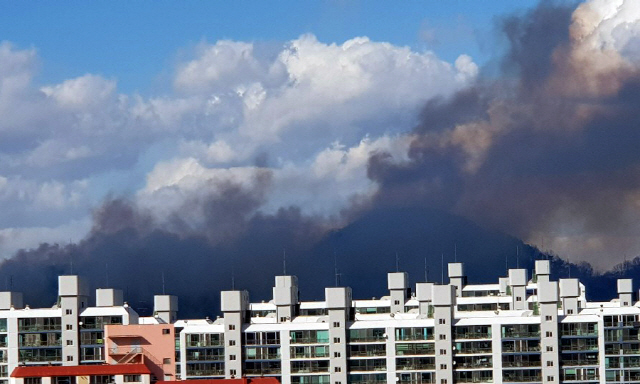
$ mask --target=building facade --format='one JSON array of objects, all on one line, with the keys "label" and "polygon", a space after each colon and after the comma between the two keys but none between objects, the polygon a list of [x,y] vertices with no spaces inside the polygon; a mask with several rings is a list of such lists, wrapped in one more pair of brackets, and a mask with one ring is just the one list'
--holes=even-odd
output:
[{"label": "building facade", "polygon": [[526,269],[512,269],[495,284],[469,285],[461,263],[448,264],[449,284],[419,283],[411,290],[406,272],[388,273],[388,294],[379,299],[354,300],[348,287],[325,288],[325,301],[299,302],[297,279],[293,276],[276,276],[272,301],[250,304],[247,291],[225,291],[221,293],[222,316],[215,320],[180,320],[174,324],[179,342],[176,360],[178,376],[183,379],[270,376],[278,378],[283,384],[378,384],[389,383],[418,384],[487,383],[615,383],[640,382],[640,305],[633,301],[632,280],[618,280],[618,297],[608,302],[587,302],[585,286],[576,279],[550,280],[550,263],[546,260],[538,260],[531,277]]},{"label": "building facade", "polygon": [[120,290],[100,289],[95,292],[95,306],[89,306],[89,294],[78,276],[61,276],[59,280],[59,300],[53,307],[42,309],[23,308],[21,294],[0,291],[0,380],[6,382],[15,368],[33,366],[72,366],[98,364],[144,364],[150,368],[150,381],[161,380],[222,379],[270,377],[286,384],[378,384],[389,383],[422,384],[485,383],[619,383],[640,382],[640,303],[635,302],[632,280],[618,280],[618,296],[607,302],[587,302],[585,286],[576,279],[550,280],[550,262],[540,259],[531,274],[526,269],[512,269],[495,284],[468,285],[462,263],[451,263],[448,267],[449,284],[419,283],[410,288],[407,274],[399,271],[387,274],[388,293],[379,299],[355,300],[349,287],[327,287],[323,301],[306,302],[299,299],[297,277],[277,275],[270,302],[251,303],[247,291],[221,291],[221,316],[216,319],[177,320],[178,302],[175,296],[155,296],[153,318],[141,317],[124,303]]}]

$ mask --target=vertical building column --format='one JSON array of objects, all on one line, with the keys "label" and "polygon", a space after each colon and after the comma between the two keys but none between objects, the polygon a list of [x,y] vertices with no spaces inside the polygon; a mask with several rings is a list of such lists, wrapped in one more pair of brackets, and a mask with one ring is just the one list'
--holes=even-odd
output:
[{"label": "vertical building column", "polygon": [[[19,355],[18,346],[18,318],[13,316],[14,312],[8,312],[7,319],[7,348],[6,352],[7,354],[8,374],[11,374],[14,368],[18,366]],[[15,309],[19,309],[23,308],[23,297],[21,292],[11,292],[7,291],[5,292],[0,292],[0,310],[7,310],[12,311]]]},{"label": "vertical building column", "polygon": [[242,328],[247,319],[247,314],[249,299],[248,291],[221,291],[221,309],[224,314],[225,372],[226,379],[233,378],[239,378],[243,376],[242,335]]},{"label": "vertical building column", "polygon": [[579,300],[580,292],[579,283],[578,279],[573,278],[569,279],[560,279],[559,285],[560,289],[560,297],[562,305],[562,308],[564,315],[575,315],[579,313]]},{"label": "vertical building column", "polygon": [[542,283],[550,281],[550,264],[549,260],[535,260],[535,277],[537,283]]},{"label": "vertical building column", "polygon": [[498,323],[498,324],[491,324],[492,340],[492,356],[493,378],[492,382],[495,384],[502,384],[502,331],[501,333],[502,324]]},{"label": "vertical building column", "polygon": [[296,276],[276,276],[275,281],[275,286],[273,289],[273,301],[276,306],[276,318],[278,323],[290,321],[297,315],[298,301],[298,281]]},{"label": "vertical building column", "polygon": [[397,375],[396,361],[395,338],[395,326],[390,326],[385,329],[386,337],[385,343],[386,345],[386,351],[387,379],[386,383],[395,383]]},{"label": "vertical building column", "polygon": [[538,299],[540,307],[541,354],[542,374],[542,384],[556,384],[560,382],[559,342],[558,323],[558,282],[544,282],[538,285]]},{"label": "vertical building column", "polygon": [[633,306],[633,283],[632,279],[617,279],[617,289],[619,297],[620,307]]},{"label": "vertical building column", "polygon": [[394,272],[392,273],[388,273],[388,288],[390,292],[391,308],[390,307],[391,313],[405,313],[405,303],[409,297],[408,280],[408,276],[406,272]]},{"label": "vertical building column", "polygon": [[528,281],[527,276],[527,269],[509,269],[509,284],[511,288],[512,302],[511,309],[516,310],[524,310],[528,309],[527,307],[526,286]]},{"label": "vertical building column", "polygon": [[77,275],[67,275],[65,276],[59,276],[59,304],[62,312],[61,316],[62,336],[62,365],[78,365],[80,361],[79,314],[88,306],[88,289],[84,282]]},{"label": "vertical building column", "polygon": [[464,268],[462,263],[448,263],[448,275],[450,284],[456,287],[456,296],[461,298],[462,294],[462,290],[467,283],[467,279],[464,273]]},{"label": "vertical building column", "polygon": [[284,329],[280,331],[281,365],[281,375],[280,384],[291,384],[291,362],[290,333],[290,329]]},{"label": "vertical building column", "polygon": [[433,283],[416,283],[416,299],[419,304],[419,314],[421,318],[427,318],[432,315],[431,311],[432,303]]},{"label": "vertical building column", "polygon": [[347,365],[347,323],[350,319],[352,303],[352,292],[350,287],[332,287],[330,288],[325,288],[325,300],[328,313],[329,322],[330,362],[330,384],[347,384],[348,380]]},{"label": "vertical building column", "polygon": [[433,285],[433,291],[434,323],[435,351],[436,384],[453,384],[453,350],[452,346],[453,340],[452,330],[454,317],[454,309],[456,305],[455,287],[451,285]]}]

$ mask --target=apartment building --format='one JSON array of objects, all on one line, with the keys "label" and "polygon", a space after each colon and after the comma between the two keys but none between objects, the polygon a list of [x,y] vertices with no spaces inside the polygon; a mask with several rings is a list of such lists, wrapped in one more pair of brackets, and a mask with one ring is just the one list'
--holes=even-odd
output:
[{"label": "apartment building", "polygon": [[617,383],[640,382],[640,305],[633,301],[632,280],[618,280],[618,296],[607,302],[588,302],[585,287],[576,279],[550,280],[550,264],[548,260],[538,260],[532,273],[524,269],[512,269],[495,284],[468,285],[462,263],[448,264],[449,284],[417,283],[413,289],[409,287],[407,272],[388,273],[388,293],[378,299],[356,300],[348,287],[326,287],[324,301],[304,302],[298,299],[298,282],[296,276],[276,276],[272,301],[250,304],[247,291],[221,291],[221,317],[214,320],[179,320],[174,324],[177,339],[176,364],[177,377],[184,379],[274,376],[284,384],[372,384],[395,383],[411,384],[494,383]]},{"label": "apartment building", "polygon": [[[117,362],[125,358],[131,361],[131,355],[118,356],[118,350],[108,350],[105,341],[105,328],[109,326],[123,326],[142,323],[160,323],[174,321],[177,313],[177,300],[174,296],[160,295],[155,297],[156,316],[152,318],[140,318],[136,312],[123,301],[122,291],[115,289],[97,289],[91,301],[95,302],[95,306],[89,306],[90,294],[86,284],[82,279],[75,275],[59,276],[58,301],[48,308],[31,308],[23,303],[22,294],[17,292],[0,292],[0,384],[7,384],[11,373],[17,368],[23,368],[43,366],[59,366],[74,367],[82,365],[98,365]],[[137,352],[147,358],[144,345]],[[123,334],[114,329],[113,338]],[[173,378],[170,374],[157,379]],[[145,361],[138,357],[135,362],[141,363]],[[32,371],[22,369],[21,374]],[[169,336],[173,339],[173,327]],[[170,358],[174,358],[172,348]],[[172,339],[169,345],[175,345]],[[54,379],[56,383],[63,379]]]}]

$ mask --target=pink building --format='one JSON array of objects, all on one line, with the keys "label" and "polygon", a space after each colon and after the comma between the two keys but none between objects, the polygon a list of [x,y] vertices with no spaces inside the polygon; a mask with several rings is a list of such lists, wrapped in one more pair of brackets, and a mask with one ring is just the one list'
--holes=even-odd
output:
[{"label": "pink building", "polygon": [[105,325],[105,339],[107,359],[107,364],[128,364],[133,363],[146,364],[152,372],[152,381],[158,380],[175,381],[176,372],[175,349],[175,339],[174,326],[170,324],[140,324],[138,325]]}]

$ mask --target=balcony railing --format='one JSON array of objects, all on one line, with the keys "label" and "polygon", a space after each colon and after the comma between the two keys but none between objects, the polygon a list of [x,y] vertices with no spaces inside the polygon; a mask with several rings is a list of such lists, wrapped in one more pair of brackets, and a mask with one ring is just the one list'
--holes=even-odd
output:
[{"label": "balcony railing", "polygon": [[504,362],[503,360],[503,367],[540,367],[541,363],[540,361],[514,361]]},{"label": "balcony railing", "polygon": [[186,356],[186,361],[224,361],[225,359],[224,353],[223,355],[206,355],[190,356]]},{"label": "balcony railing", "polygon": [[245,345],[249,346],[262,345],[279,345],[280,343],[280,339],[257,339],[255,340],[247,340],[245,341]]},{"label": "balcony railing", "polygon": [[509,332],[504,334],[503,338],[536,338],[540,337],[540,333],[539,331],[537,332]]},{"label": "balcony railing", "polygon": [[291,344],[325,344],[329,343],[329,339],[327,338],[296,338],[295,340],[291,339]]},{"label": "balcony railing", "polygon": [[351,351],[349,352],[349,356],[354,357],[363,357],[382,356],[386,356],[386,350],[366,350],[364,351]]},{"label": "balcony railing", "polygon": [[472,363],[459,363],[457,366],[458,369],[465,368],[492,368],[492,363],[490,362],[476,362]]},{"label": "balcony railing", "polygon": [[329,368],[328,366],[326,367],[291,367],[291,372],[294,373],[316,373],[329,372]]},{"label": "balcony railing", "polygon": [[419,364],[415,363],[417,364],[397,365],[397,369],[400,370],[434,370],[435,368],[435,364]]},{"label": "balcony railing", "polygon": [[52,331],[61,331],[61,324],[55,324],[53,325],[36,325],[20,326],[19,328],[19,332],[31,332]]},{"label": "balcony railing", "polygon": [[455,334],[455,338],[458,339],[489,339],[491,338],[491,334],[487,333],[475,333],[471,332],[469,333]]},{"label": "balcony railing", "polygon": [[517,348],[512,346],[506,347],[503,346],[503,350],[501,351],[508,353],[523,353],[536,352],[540,352],[540,346],[534,346],[523,348]]},{"label": "balcony railing", "polygon": [[484,348],[465,348],[455,351],[459,354],[483,354],[492,353],[492,349],[491,347],[488,347]]},{"label": "balcony railing", "polygon": [[280,374],[282,369],[278,368],[274,368],[270,369],[264,368],[262,369],[245,369],[244,372],[247,375],[265,375]]},{"label": "balcony railing", "polygon": [[220,369],[218,370],[191,370],[193,371],[187,370],[186,376],[196,376],[200,377],[213,376],[224,376],[225,374],[224,369]]},{"label": "balcony railing", "polygon": [[248,356],[247,355],[246,360],[278,360],[281,358],[280,354],[274,353],[272,354],[258,354],[254,356]]},{"label": "balcony railing", "polygon": [[329,358],[329,353],[327,350],[326,352],[308,353],[293,353],[291,354],[291,358],[295,359],[310,358]]},{"label": "balcony railing", "polygon": [[475,378],[456,378],[455,382],[458,383],[487,383],[492,382],[494,381],[492,377],[477,377],[479,378],[473,377]]},{"label": "balcony railing", "polygon": [[407,335],[397,336],[396,339],[398,341],[417,341],[434,340],[434,336],[433,334],[423,335],[412,335],[411,334]]},{"label": "balcony railing", "polygon": [[41,341],[37,340],[39,341],[23,341],[18,345],[21,347],[56,347],[61,345],[61,340],[51,341],[50,342],[46,341]]},{"label": "balcony railing", "polygon": [[513,376],[503,375],[503,382],[541,382],[543,377],[539,376]]},{"label": "balcony railing", "polygon": [[598,349],[598,345],[562,345],[561,348],[562,351],[597,351]]},{"label": "balcony railing", "polygon": [[[584,366],[599,365],[599,363],[597,359],[593,360],[562,360],[562,365],[567,366]],[[630,365],[626,364],[625,363],[625,367],[628,367]]]},{"label": "balcony railing", "polygon": [[62,361],[62,357],[60,356],[21,356],[18,361],[25,362],[60,362]]},{"label": "balcony railing", "polygon": [[187,343],[187,347],[216,347],[220,346],[221,347],[223,346],[222,341],[218,342],[214,342],[194,341],[188,341]]}]

